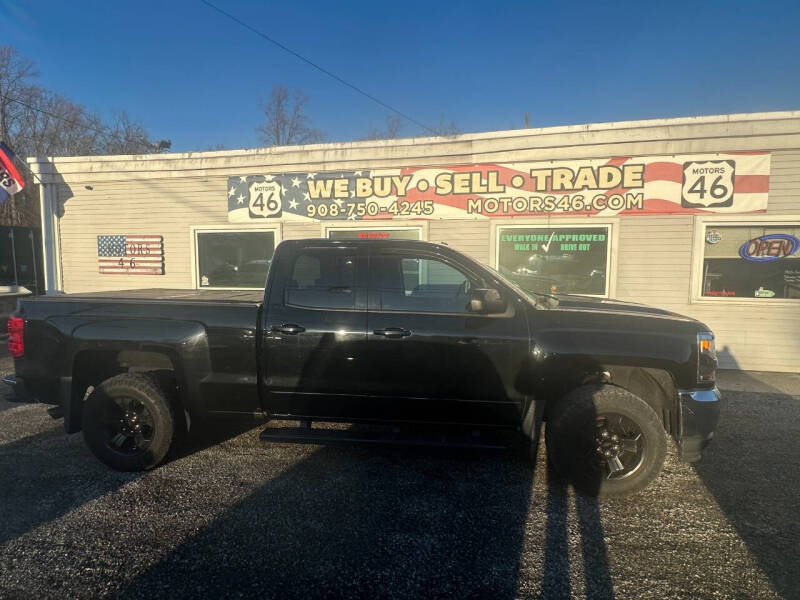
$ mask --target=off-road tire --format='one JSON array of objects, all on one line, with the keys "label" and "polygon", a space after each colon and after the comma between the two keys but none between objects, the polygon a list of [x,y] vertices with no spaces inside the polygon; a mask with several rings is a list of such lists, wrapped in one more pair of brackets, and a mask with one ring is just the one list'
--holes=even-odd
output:
[{"label": "off-road tire", "polygon": [[[172,406],[163,391],[154,380],[144,374],[126,373],[109,378],[96,387],[84,404],[82,419],[84,440],[91,451],[101,462],[118,471],[142,471],[152,469],[163,461],[169,450],[175,435],[176,420]],[[152,439],[146,449],[139,452],[122,453],[114,450],[108,442],[108,428],[104,421],[104,415],[115,398],[132,399],[141,403],[152,417]]]},{"label": "off-road tire", "polygon": [[[548,458],[558,477],[572,484],[575,489],[585,495],[602,498],[627,496],[639,491],[651,483],[660,473],[666,455],[667,443],[665,430],[657,413],[641,398],[622,388],[605,383],[577,388],[560,399],[547,416],[545,437]],[[636,425],[641,433],[642,452],[637,467],[621,479],[609,479],[607,473],[597,472],[589,465],[591,461],[598,459],[599,454],[594,455],[597,416],[606,414],[620,415]]]}]

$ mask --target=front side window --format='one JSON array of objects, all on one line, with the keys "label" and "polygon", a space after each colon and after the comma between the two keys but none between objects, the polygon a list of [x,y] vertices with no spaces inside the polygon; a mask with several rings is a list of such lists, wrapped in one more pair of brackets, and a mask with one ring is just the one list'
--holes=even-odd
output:
[{"label": "front side window", "polygon": [[567,293],[604,296],[608,296],[609,226],[591,227],[498,227],[498,271],[521,288],[532,293]]},{"label": "front side window", "polygon": [[197,232],[198,273],[198,287],[243,288],[263,289],[275,247],[275,235],[273,231],[239,232]]},{"label": "front side window", "polygon": [[414,312],[453,313],[468,313],[470,289],[472,285],[470,279],[458,269],[442,261],[421,257],[394,255],[374,255],[370,258],[371,294],[377,295],[382,310],[393,310]]},{"label": "front side window", "polygon": [[701,296],[708,298],[758,298],[763,300],[800,298],[800,224],[785,225],[706,225],[703,243],[703,255],[701,288]]},{"label": "front side window", "polygon": [[287,285],[286,302],[291,305],[314,308],[349,309],[354,308],[356,256],[347,250],[337,251],[324,250],[316,251],[310,250],[299,253],[294,260],[291,277]]}]

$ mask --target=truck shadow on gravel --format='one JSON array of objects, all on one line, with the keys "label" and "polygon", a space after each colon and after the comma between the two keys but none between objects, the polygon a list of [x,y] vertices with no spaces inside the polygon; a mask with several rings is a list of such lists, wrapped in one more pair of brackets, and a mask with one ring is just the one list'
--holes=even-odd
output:
[{"label": "truck shadow on gravel", "polygon": [[[527,456],[527,445],[514,432],[505,434],[509,452],[468,449],[341,445],[321,446],[257,488],[194,537],[187,540],[128,584],[120,595],[125,598],[217,597],[230,596],[296,598],[336,597],[451,598],[516,598],[535,473]],[[542,563],[546,578],[542,590],[545,597],[570,597],[566,485],[553,483],[548,495],[548,526]],[[583,537],[588,598],[613,598],[600,517],[593,501],[577,503]],[[310,389],[314,382],[333,378],[329,371],[345,361],[325,349],[325,340],[311,353],[299,379],[298,389]],[[481,355],[470,361],[482,374],[492,398],[502,393],[503,383],[490,361]],[[269,453],[281,456],[281,445],[273,445]]]},{"label": "truck shadow on gravel", "polygon": [[0,504],[3,508],[0,524],[0,546],[115,490],[129,482],[138,479],[141,474],[119,473],[111,471],[99,463],[89,462],[90,456],[77,456],[72,452],[64,452],[65,437],[62,427],[54,427],[45,431],[0,446]]},{"label": "truck shadow on gravel", "polygon": [[[129,582],[120,595],[125,598],[185,597],[388,597],[515,598],[517,594],[534,473],[528,461],[509,452],[344,446],[323,446],[255,490],[206,528]],[[566,485],[552,480],[547,496],[549,518],[543,552],[538,553],[544,572],[542,597],[570,597],[570,573],[567,521],[569,496]],[[614,598],[600,518],[596,502],[578,498],[576,505],[580,526],[588,598]]]},{"label": "truck shadow on gravel", "polygon": [[[122,598],[225,597],[231,596],[297,598],[335,597],[452,598],[513,598],[517,597],[535,474],[527,455],[527,444],[511,431],[506,436],[509,451],[465,449],[337,445],[320,447],[261,485],[204,529],[129,582],[121,594]],[[549,598],[571,596],[567,486],[549,475],[547,488],[548,516],[546,539],[532,542],[544,573],[541,596]],[[596,502],[580,499],[575,504],[581,531],[587,598],[614,598],[600,516]],[[311,355],[300,378],[299,389],[328,376],[324,371],[342,363],[327,353]],[[488,386],[502,389],[502,381],[488,360],[476,358],[471,364],[478,365]],[[282,445],[273,445],[269,452],[280,457]]]},{"label": "truck shadow on gravel", "polygon": [[[541,598],[570,598],[575,596],[571,584],[567,517],[569,509],[568,485],[557,477],[548,463],[547,468],[548,487],[546,536],[544,552],[544,569]],[[608,563],[608,555],[599,508],[596,500],[576,494],[574,498],[581,539],[581,556],[583,568],[585,589],[584,593],[587,600],[610,600],[614,598],[613,584]]]},{"label": "truck shadow on gravel", "polygon": [[[0,519],[0,546],[20,537],[42,525],[60,518],[81,507],[143,477],[145,473],[126,473],[114,471],[98,462],[84,446],[80,434],[65,436],[60,419],[46,429],[12,442],[0,445],[0,505],[3,509]],[[171,460],[179,459],[236,436],[253,426],[252,422],[227,422],[213,433],[180,443],[171,454]]]},{"label": "truck shadow on gravel", "polygon": [[[798,518],[800,491],[800,462],[798,458],[798,440],[800,436],[800,397],[774,391],[756,379],[751,389],[763,389],[765,393],[723,391],[724,405],[715,439],[703,456],[703,460],[693,465],[695,470],[779,594],[786,598],[800,598],[798,541],[800,537],[800,522]],[[747,375],[741,372],[740,379],[745,380]]]}]

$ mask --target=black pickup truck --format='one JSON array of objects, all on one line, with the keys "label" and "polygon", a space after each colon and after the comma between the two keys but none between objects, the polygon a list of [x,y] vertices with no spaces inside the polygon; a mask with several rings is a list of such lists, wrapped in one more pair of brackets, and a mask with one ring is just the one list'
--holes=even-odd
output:
[{"label": "black pickup truck", "polygon": [[412,241],[372,240],[342,241],[311,239],[286,241],[277,246],[263,292],[208,290],[146,290],[52,296],[21,300],[9,323],[9,347],[15,359],[15,376],[9,378],[20,394],[60,406],[67,433],[81,431],[95,456],[117,470],[141,470],[156,467],[165,457],[175,436],[218,417],[258,413],[273,419],[297,420],[309,436],[315,421],[383,424],[391,432],[403,428],[515,429],[526,435],[534,452],[543,420],[550,463],[581,490],[605,496],[627,494],[646,486],[660,472],[670,434],[684,460],[695,461],[711,438],[718,419],[720,399],[715,384],[716,359],[713,334],[701,322],[666,311],[636,304],[578,296],[539,295],[524,291],[497,272],[444,245]]}]

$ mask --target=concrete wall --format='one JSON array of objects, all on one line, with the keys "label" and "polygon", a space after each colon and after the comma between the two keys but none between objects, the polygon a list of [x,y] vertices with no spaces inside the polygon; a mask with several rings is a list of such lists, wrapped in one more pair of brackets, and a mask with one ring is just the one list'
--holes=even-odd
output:
[{"label": "concrete wall", "polygon": [[[600,124],[462,135],[449,138],[412,139],[235,151],[144,156],[32,159],[31,166],[55,192],[57,200],[54,248],[59,248],[55,287],[71,292],[139,287],[194,287],[193,227],[237,228],[227,223],[226,188],[228,176],[275,172],[342,170],[409,166],[758,150],[772,152],[768,217],[800,215],[800,112],[791,112]],[[722,366],[764,370],[800,371],[800,302],[691,300],[691,283],[700,216],[625,216],[612,219],[612,249],[611,296],[651,304],[702,319],[716,331]],[[164,276],[126,276],[98,274],[97,234],[163,234],[166,271]],[[423,228],[428,241],[444,241],[484,262],[494,264],[494,234],[499,221],[480,218],[430,221]],[[274,224],[279,239],[322,236],[323,223],[287,221]],[[514,218],[514,224],[577,223],[573,217]]]}]

